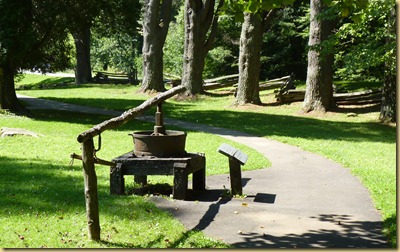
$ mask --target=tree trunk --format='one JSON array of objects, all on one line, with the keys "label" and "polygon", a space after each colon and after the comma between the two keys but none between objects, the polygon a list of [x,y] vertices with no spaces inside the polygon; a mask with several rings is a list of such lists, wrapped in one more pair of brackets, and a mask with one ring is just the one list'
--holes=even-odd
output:
[{"label": "tree trunk", "polygon": [[323,48],[323,43],[329,36],[332,32],[333,21],[324,20],[319,16],[326,8],[322,0],[311,0],[310,7],[310,28],[309,43],[308,62],[306,86],[305,99],[302,108],[304,112],[317,111],[325,112],[333,108],[335,104],[333,97],[333,87],[332,83],[333,79],[333,68],[334,56],[330,49]]},{"label": "tree trunk", "polygon": [[91,39],[90,26],[89,24],[81,26],[81,30],[71,33],[73,34],[76,50],[76,59],[77,63],[75,71],[76,84],[83,84],[92,81],[92,72],[90,58],[90,43]]},{"label": "tree trunk", "polygon": [[5,109],[17,113],[25,113],[28,111],[24,107],[18,100],[15,90],[14,75],[15,71],[11,65],[12,64],[5,64],[0,66],[0,109]]},{"label": "tree trunk", "polygon": [[164,91],[165,89],[163,81],[163,48],[168,31],[171,15],[172,0],[165,0],[160,3],[160,0],[146,0],[145,5],[146,10],[145,11],[143,25],[143,35],[144,41],[142,50],[143,60],[143,79],[141,89],[141,93],[150,90],[154,90],[160,92]]},{"label": "tree trunk", "polygon": [[[396,56],[397,44],[390,53],[387,58],[385,63],[384,82],[382,94],[382,102],[380,114],[379,119],[383,122],[396,122],[396,86]],[[386,44],[396,44],[396,39],[394,36],[396,27],[395,10],[393,9],[390,14],[389,19],[388,31],[388,35],[392,35],[393,37],[388,36],[386,40]],[[396,4],[396,10],[398,8]]]},{"label": "tree trunk", "polygon": [[[202,75],[204,68],[206,55],[210,49],[215,37],[217,27],[218,15],[214,14],[215,0],[206,1],[203,5],[203,0],[185,0],[185,34],[184,49],[183,68],[182,83],[187,89],[187,95],[194,95],[204,93]],[[222,6],[224,1],[220,0],[217,10]]]},{"label": "tree trunk", "polygon": [[236,98],[236,104],[241,105],[248,103],[261,104],[261,101],[259,95],[259,84],[260,62],[260,56],[263,30],[261,28],[262,21],[258,14],[250,13],[244,13],[244,21],[242,25],[240,40],[239,65],[239,81]]}]

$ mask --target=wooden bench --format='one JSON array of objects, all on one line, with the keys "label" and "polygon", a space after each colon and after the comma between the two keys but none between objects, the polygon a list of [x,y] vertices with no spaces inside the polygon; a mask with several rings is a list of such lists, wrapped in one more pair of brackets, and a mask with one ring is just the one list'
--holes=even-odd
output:
[{"label": "wooden bench", "polygon": [[187,194],[188,184],[188,178],[189,174],[193,174],[193,190],[197,190],[201,191],[205,190],[205,158],[204,154],[193,153],[189,153],[184,157],[158,158],[145,156],[143,157],[136,157],[132,151],[114,159],[113,161],[117,165],[110,168],[110,193],[120,195],[125,194],[124,175],[134,175],[134,182],[141,184],[147,184],[147,175],[174,175],[173,190],[173,199],[185,199]]}]

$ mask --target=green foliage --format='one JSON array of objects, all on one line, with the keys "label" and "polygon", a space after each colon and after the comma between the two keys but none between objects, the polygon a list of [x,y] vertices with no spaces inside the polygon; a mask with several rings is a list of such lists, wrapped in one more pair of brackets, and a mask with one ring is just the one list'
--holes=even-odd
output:
[{"label": "green foliage", "polygon": [[295,5],[283,8],[277,12],[276,18],[272,20],[271,24],[268,28],[263,37],[263,44],[261,54],[261,64],[260,79],[271,79],[286,76],[294,72],[296,79],[305,79],[307,71],[307,50],[309,19],[305,19],[302,17],[307,16],[309,7],[307,2],[298,1],[293,4]]},{"label": "green foliage", "polygon": [[340,11],[342,17],[354,16],[352,17],[356,20],[357,20],[359,16],[357,13],[353,13],[360,9],[364,9],[368,6],[369,0],[324,0],[325,4],[326,4],[330,7],[332,7]]},{"label": "green foliage", "polygon": [[209,53],[206,58],[206,62],[205,69],[206,73],[205,75],[209,77],[216,77],[225,75],[234,74],[238,72],[239,41],[241,29],[241,24],[235,21],[235,19],[231,16],[225,15],[219,16],[217,36],[214,43],[213,49]]},{"label": "green foliage", "polygon": [[119,1],[107,1],[101,5],[100,15],[95,18],[93,28],[91,44],[91,58],[92,68],[99,70],[105,70],[109,67],[121,72],[129,73],[137,70],[135,63],[135,59],[138,55],[142,45],[142,38],[138,31],[139,29],[140,6],[139,1],[117,0]]},{"label": "green foliage", "polygon": [[[394,20],[389,19],[390,12],[395,8],[395,0],[390,0],[382,1],[378,0],[371,1],[367,8],[359,9],[358,12],[360,19],[356,22],[349,20],[339,28],[337,34],[340,51],[335,55],[336,67],[336,77],[348,80],[382,80],[384,72],[383,67],[386,60],[393,57],[393,50],[395,50],[395,32],[394,28],[390,29],[390,27],[394,27]],[[387,44],[388,40],[393,42]]]},{"label": "green foliage", "polygon": [[233,0],[225,0],[223,11],[227,13],[232,13],[238,21],[243,22],[243,17],[244,19],[243,12],[256,13],[260,13],[264,11],[268,11],[272,9],[279,8],[289,5],[293,4],[294,0],[237,0],[239,1]]},{"label": "green foliage", "polygon": [[[230,65],[226,63],[232,60],[232,56],[231,51],[227,48],[225,48],[222,46],[218,47],[215,47],[211,50],[209,52],[206,56],[205,63],[205,68],[203,74],[204,78],[211,78],[226,75],[229,73],[229,67]],[[236,66],[235,70],[237,71],[237,67]]]},{"label": "green foliage", "polygon": [[69,67],[71,46],[69,42],[65,28],[66,22],[63,13],[63,6],[62,2],[56,2],[49,0],[33,1],[17,1],[1,0],[0,5],[0,64],[9,64],[14,69],[22,68],[40,70],[44,72],[49,71],[53,71]]},{"label": "green foliage", "polygon": [[164,72],[167,73],[179,76],[182,76],[183,64],[184,40],[184,6],[181,7],[178,13],[175,17],[171,22],[169,28],[168,35],[167,35],[163,50],[164,54],[163,56],[164,66]]},{"label": "green foliage", "polygon": [[108,67],[122,72],[129,73],[133,71],[137,68],[135,64],[135,59],[138,54],[138,45],[140,45],[139,41],[135,38],[133,38],[128,34],[113,34],[106,37],[102,36],[98,34],[93,34],[91,42],[92,43],[91,58],[92,68],[98,70],[108,70]]}]

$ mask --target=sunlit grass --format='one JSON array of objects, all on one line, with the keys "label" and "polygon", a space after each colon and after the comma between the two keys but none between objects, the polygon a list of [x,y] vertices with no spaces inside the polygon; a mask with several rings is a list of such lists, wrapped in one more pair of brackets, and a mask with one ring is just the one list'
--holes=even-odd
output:
[{"label": "sunlit grass", "polygon": [[[2,196],[0,200],[0,247],[7,248],[127,248],[209,247],[228,247],[224,244],[206,237],[200,232],[188,232],[181,223],[166,212],[161,211],[143,197],[137,196],[115,196],[109,194],[109,168],[104,166],[95,166],[98,179],[100,218],[102,241],[98,243],[88,241],[82,170],[79,159],[71,166],[69,154],[80,151],[80,146],[76,139],[77,135],[107,118],[100,116],[93,116],[62,112],[36,111],[33,118],[29,118],[10,115],[0,115],[0,126],[5,127],[20,127],[41,134],[39,138],[19,136],[0,138],[0,192]],[[103,145],[97,156],[109,160],[133,149],[132,139],[126,134],[134,130],[142,130],[149,127],[149,123],[134,121],[125,125],[120,130],[108,131],[103,137]],[[223,171],[217,160],[209,170],[215,173]],[[215,136],[201,135],[204,142],[216,140]],[[189,137],[188,146],[194,150],[196,144]],[[252,164],[259,167],[262,159]],[[159,182],[153,178],[154,183]]]},{"label": "sunlit grass", "polygon": [[[276,106],[272,92],[262,92],[261,96],[264,106],[254,106],[236,107],[232,106],[234,100],[233,96],[200,96],[194,101],[179,101],[169,100],[165,106],[166,116],[184,120],[233,129],[264,137],[297,146],[305,150],[317,153],[337,162],[350,169],[370,192],[376,208],[383,214],[385,232],[392,246],[396,246],[396,128],[392,125],[383,125],[378,122],[379,112],[379,107],[349,108],[339,108],[334,112],[330,112],[326,114],[300,114],[301,102]],[[23,91],[24,94],[68,102],[122,110],[135,106],[148,98],[148,95],[136,94],[137,86],[89,85],[68,90],[60,89]],[[368,83],[356,84],[341,83],[350,91],[362,88],[373,88],[379,84],[374,83],[370,87]],[[99,97],[104,99],[99,102]]]}]

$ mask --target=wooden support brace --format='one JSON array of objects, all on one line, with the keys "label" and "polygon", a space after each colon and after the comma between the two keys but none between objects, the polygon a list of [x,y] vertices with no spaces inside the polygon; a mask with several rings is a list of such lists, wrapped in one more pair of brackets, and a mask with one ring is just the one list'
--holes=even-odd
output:
[{"label": "wooden support brace", "polygon": [[[117,165],[113,162],[112,162],[94,157],[94,163],[104,165],[109,166],[111,167]],[[82,160],[82,156],[74,153],[70,155],[71,158],[76,159]]]}]

